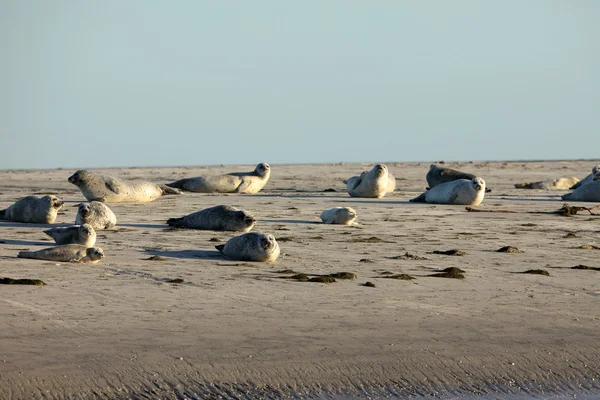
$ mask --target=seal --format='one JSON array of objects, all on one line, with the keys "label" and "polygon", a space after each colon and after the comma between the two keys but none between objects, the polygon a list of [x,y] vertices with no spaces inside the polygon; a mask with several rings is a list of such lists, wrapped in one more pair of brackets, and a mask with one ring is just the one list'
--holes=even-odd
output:
[{"label": "seal", "polygon": [[[395,191],[396,185],[396,180],[394,176],[388,171],[388,183],[386,189],[386,193],[391,193]],[[365,175],[370,171],[363,171],[360,176],[354,176],[346,180],[341,181],[347,185],[350,183],[350,186],[354,187],[355,183],[356,185],[356,180],[361,179],[362,179],[364,175]]]},{"label": "seal", "polygon": [[60,245],[69,244],[77,244],[82,245],[88,248],[93,247],[96,241],[96,233],[93,227],[87,223],[82,225],[74,225],[67,227],[59,227],[43,231],[47,235],[53,238],[56,243]]},{"label": "seal", "polygon": [[82,245],[74,244],[67,244],[30,252],[25,251],[19,252],[17,257],[22,258],[27,258],[61,262],[90,263],[96,263],[105,257],[102,249],[97,247],[92,247],[88,248]]},{"label": "seal", "polygon": [[94,229],[111,229],[116,225],[117,219],[115,215],[109,207],[103,203],[97,201],[93,201],[88,203],[80,203],[78,207],[78,212],[74,223],[80,225],[87,224],[91,225]]},{"label": "seal", "polygon": [[111,203],[120,203],[124,202],[139,203],[152,201],[164,195],[177,194],[183,193],[179,190],[165,186],[152,183],[144,182],[122,181],[114,177],[108,176],[97,175],[85,170],[79,170],[68,178],[69,182],[77,186],[81,191],[88,201],[97,201]]},{"label": "seal", "polygon": [[225,231],[248,232],[254,227],[256,221],[252,215],[245,211],[226,205],[219,205],[195,212],[180,218],[172,218],[167,221],[168,225],[175,227],[204,230]]},{"label": "seal", "polygon": [[191,178],[185,178],[171,183],[167,183],[167,186],[192,192],[205,193],[237,193],[254,194],[259,192],[266,184],[270,177],[270,166],[266,163],[259,163],[252,172],[248,172],[232,173],[214,176],[203,176]]},{"label": "seal", "polygon": [[549,180],[541,181],[526,183],[514,184],[515,188],[522,189],[532,189],[555,190],[567,190],[569,189],[580,180],[574,176],[570,178],[560,178],[553,180]]},{"label": "seal", "polygon": [[[426,178],[428,185],[428,189],[431,189],[440,184],[460,179],[465,179],[470,180],[476,177],[475,175],[444,167],[439,167],[434,163],[430,165],[430,168],[426,176]],[[486,188],[486,193],[491,192],[492,189]]]},{"label": "seal", "polygon": [[347,192],[352,197],[381,198],[387,193],[388,183],[388,168],[383,164],[376,164],[369,172],[361,174],[360,176],[348,179],[347,184]]},{"label": "seal", "polygon": [[321,213],[320,217],[323,223],[330,224],[337,224],[350,225],[354,222],[357,217],[357,212],[353,209],[349,207],[335,207],[330,209],[325,210]]},{"label": "seal", "polygon": [[219,245],[215,246],[221,253],[234,260],[245,261],[274,262],[278,257],[280,253],[280,248],[274,236],[270,234],[266,234],[255,232],[248,232],[230,239],[223,245]]},{"label": "seal", "polygon": [[0,219],[8,220],[16,222],[50,224],[54,223],[56,219],[58,210],[65,204],[57,196],[47,195],[40,198],[33,196],[27,196],[18,200],[12,205],[6,209],[0,211]]},{"label": "seal", "polygon": [[592,168],[592,172],[584,178],[569,188],[570,190],[574,190],[584,185],[586,185],[594,181],[596,176],[600,173],[600,165],[597,165]]},{"label": "seal", "polygon": [[600,202],[600,178],[585,185],[581,186],[570,193],[566,194],[561,197],[563,200],[574,201]]},{"label": "seal", "polygon": [[479,205],[483,200],[485,193],[485,181],[481,178],[477,177],[470,180],[465,179],[461,179],[436,185],[435,187],[423,193],[419,196],[410,200],[410,202],[422,202],[438,204],[471,205]]}]

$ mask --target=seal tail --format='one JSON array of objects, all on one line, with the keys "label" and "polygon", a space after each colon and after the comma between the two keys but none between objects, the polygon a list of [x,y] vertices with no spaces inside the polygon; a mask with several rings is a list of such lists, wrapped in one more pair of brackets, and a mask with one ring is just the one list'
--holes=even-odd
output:
[{"label": "seal tail", "polygon": [[167,220],[167,224],[170,226],[177,227],[183,227],[183,217],[179,218],[171,218]]},{"label": "seal tail", "polygon": [[183,190],[184,183],[187,181],[187,178],[183,179],[181,179],[174,182],[168,183],[165,186],[172,188],[175,188]]},{"label": "seal tail", "polygon": [[425,192],[423,193],[417,197],[409,200],[409,202],[426,202],[426,196],[427,192]]},{"label": "seal tail", "polygon": [[562,196],[561,197],[562,200],[569,200],[572,194],[573,193],[568,193]]},{"label": "seal tail", "polygon": [[163,193],[163,195],[181,195],[184,193],[178,187],[170,186],[169,187],[170,183],[165,185],[161,184],[162,185],[158,185],[161,189]]},{"label": "seal tail", "polygon": [[50,237],[52,237],[52,233],[53,229],[48,229],[50,230],[44,230],[43,233],[44,233]]},{"label": "seal tail", "polygon": [[216,245],[215,247],[219,252],[223,253],[223,250],[225,246],[226,245],[222,244],[220,245]]},{"label": "seal tail", "polygon": [[0,210],[0,219],[5,219],[5,217],[7,209],[2,209],[4,210]]},{"label": "seal tail", "polygon": [[579,182],[570,187],[569,190],[574,190],[578,188],[582,185],[582,181],[579,181]]}]

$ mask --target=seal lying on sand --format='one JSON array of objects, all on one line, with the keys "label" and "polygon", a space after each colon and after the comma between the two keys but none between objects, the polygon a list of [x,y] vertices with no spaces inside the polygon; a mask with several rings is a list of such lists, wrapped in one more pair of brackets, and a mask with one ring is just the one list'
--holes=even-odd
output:
[{"label": "seal lying on sand", "polygon": [[355,210],[349,207],[337,207],[325,210],[321,213],[320,217],[323,222],[329,224],[338,224],[351,225],[357,217],[357,214]]},{"label": "seal lying on sand", "polygon": [[438,204],[471,205],[479,205],[483,200],[485,193],[485,181],[481,178],[477,177],[470,180],[465,179],[461,179],[449,182],[442,183],[427,191],[415,198],[410,200],[410,202],[422,202]]},{"label": "seal lying on sand", "polygon": [[595,180],[585,185],[581,186],[572,192],[564,195],[561,197],[563,200],[574,201],[600,202],[600,180]]},{"label": "seal lying on sand", "polygon": [[362,173],[359,177],[355,176],[347,180],[347,192],[351,197],[382,198],[387,193],[388,187],[388,168],[383,164],[376,164],[368,173]]},{"label": "seal lying on sand", "polygon": [[116,225],[117,219],[115,215],[109,207],[103,203],[97,201],[93,201],[88,203],[80,203],[78,207],[78,212],[76,216],[75,223],[79,225],[87,224],[91,225],[94,229],[110,229]]},{"label": "seal lying on sand", "polygon": [[567,190],[580,180],[574,176],[570,178],[559,178],[554,180],[550,180],[540,181],[528,183],[514,184],[515,188],[522,189],[532,189],[555,190]]},{"label": "seal lying on sand", "polygon": [[270,166],[266,163],[259,163],[253,172],[232,173],[214,176],[186,178],[167,184],[167,186],[193,192],[206,193],[241,193],[252,194],[257,193],[265,186],[269,179],[270,175]]},{"label": "seal lying on sand", "polygon": [[[430,168],[426,176],[426,178],[428,185],[428,189],[431,189],[440,184],[460,179],[465,179],[470,180],[476,177],[475,175],[444,167],[439,167],[434,163],[430,165]],[[491,192],[492,189],[486,188],[486,192]]]},{"label": "seal lying on sand", "polygon": [[27,196],[22,198],[6,209],[0,211],[0,219],[8,220],[16,222],[50,224],[54,223],[56,219],[58,210],[63,206],[64,202],[55,196],[47,195],[40,198],[33,196]]},{"label": "seal lying on sand", "polygon": [[93,247],[87,248],[83,245],[69,244],[44,249],[31,252],[23,251],[18,253],[18,258],[26,258],[37,259],[61,262],[92,263],[96,263],[104,257],[104,253],[102,249],[97,247]]},{"label": "seal lying on sand", "polygon": [[232,238],[223,245],[219,245],[215,246],[220,252],[226,256],[235,260],[245,261],[274,262],[280,254],[280,249],[274,236],[270,234],[266,234],[255,232],[250,232]]},{"label": "seal lying on sand", "polygon": [[[388,171],[388,181],[386,189],[386,193],[393,193],[396,187],[396,180],[394,176]],[[355,183],[356,185],[356,180],[361,179],[362,179],[364,175],[365,175],[370,171],[363,171],[360,176],[354,176],[346,180],[341,181],[348,186],[348,185],[354,187]]]},{"label": "seal lying on sand", "polygon": [[96,233],[92,226],[88,224],[81,225],[74,225],[67,227],[59,227],[43,231],[44,233],[53,238],[56,243],[60,245],[69,244],[77,244],[82,245],[88,248],[93,247],[96,241]]},{"label": "seal lying on sand", "polygon": [[591,183],[595,180],[595,176],[596,176],[600,175],[600,165],[597,165],[592,168],[592,172],[580,181],[575,184],[568,189],[573,190],[577,189],[582,186]]},{"label": "seal lying on sand", "polygon": [[227,205],[219,205],[202,210],[188,215],[181,218],[172,218],[167,221],[168,225],[176,227],[205,230],[248,232],[253,228],[256,222],[253,216],[246,212]]},{"label": "seal lying on sand", "polygon": [[174,189],[163,185],[159,185],[152,183],[144,182],[122,181],[116,178],[109,176],[96,175],[85,170],[79,170],[68,178],[69,182],[77,186],[82,192],[88,201],[98,201],[110,203],[132,202],[133,203],[150,202],[164,195],[175,194],[183,194],[180,190]]}]

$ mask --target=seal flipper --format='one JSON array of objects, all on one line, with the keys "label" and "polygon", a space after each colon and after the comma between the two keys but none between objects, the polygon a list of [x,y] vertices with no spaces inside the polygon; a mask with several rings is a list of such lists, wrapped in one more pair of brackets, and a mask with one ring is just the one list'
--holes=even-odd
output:
[{"label": "seal flipper", "polygon": [[111,191],[116,194],[119,194],[121,191],[121,183],[117,180],[113,178],[107,178],[105,182],[105,187]]},{"label": "seal flipper", "polygon": [[225,245],[223,244],[219,245],[216,245],[215,247],[217,250],[223,254],[224,254],[223,252]]},{"label": "seal flipper", "polygon": [[50,237],[52,237],[52,233],[54,229],[50,229],[48,230],[44,230],[43,233],[44,233]]},{"label": "seal flipper", "polygon": [[409,200],[409,202],[426,202],[426,196],[427,192],[425,192],[423,193],[417,197]]},{"label": "seal flipper", "polygon": [[18,253],[17,257],[20,258],[38,258],[36,257],[35,256],[35,252],[22,251]]},{"label": "seal flipper", "polygon": [[183,179],[177,180],[177,181],[165,184],[165,186],[172,188],[176,188],[178,189],[185,190],[184,187],[185,183],[189,180],[189,178],[185,178]]},{"label": "seal flipper", "polygon": [[97,197],[99,198],[94,198],[89,200],[90,202],[95,201],[104,203],[106,199],[103,197]]},{"label": "seal flipper", "polygon": [[169,184],[165,185],[163,184],[159,184],[158,186],[162,191],[164,196],[165,195],[181,195],[184,193],[178,188],[170,187]]},{"label": "seal flipper", "polygon": [[2,209],[4,210],[0,210],[0,219],[4,219],[6,214],[6,211],[9,209]]}]

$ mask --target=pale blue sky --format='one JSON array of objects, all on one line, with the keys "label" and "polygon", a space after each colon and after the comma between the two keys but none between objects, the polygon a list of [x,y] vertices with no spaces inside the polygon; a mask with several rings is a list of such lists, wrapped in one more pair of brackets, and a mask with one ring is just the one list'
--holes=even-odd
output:
[{"label": "pale blue sky", "polygon": [[371,1],[332,0],[288,1],[127,1],[0,0],[0,168],[26,168],[230,164],[381,161],[598,158],[595,136],[600,129],[600,1],[505,0]]}]

